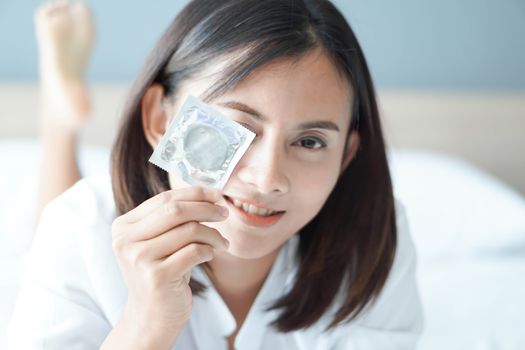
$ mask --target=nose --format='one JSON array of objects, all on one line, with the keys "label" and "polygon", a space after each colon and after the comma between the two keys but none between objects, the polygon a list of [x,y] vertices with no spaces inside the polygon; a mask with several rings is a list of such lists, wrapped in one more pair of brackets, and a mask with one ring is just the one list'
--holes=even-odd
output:
[{"label": "nose", "polygon": [[288,176],[286,175],[287,169],[285,162],[285,152],[279,144],[269,137],[265,140],[256,138],[238,163],[237,177],[248,186],[251,186],[253,191],[256,191],[262,194],[273,194],[281,195],[287,193],[290,187],[290,182]]}]

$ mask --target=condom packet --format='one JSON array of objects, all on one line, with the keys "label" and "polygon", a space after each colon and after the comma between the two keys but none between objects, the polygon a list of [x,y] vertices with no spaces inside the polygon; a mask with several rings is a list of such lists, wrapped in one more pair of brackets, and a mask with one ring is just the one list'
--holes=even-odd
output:
[{"label": "condom packet", "polygon": [[214,188],[222,190],[236,165],[248,148],[255,137],[254,133],[209,106],[195,97],[189,95],[178,113],[172,120],[165,133],[148,161],[168,172],[177,174],[187,184]]}]

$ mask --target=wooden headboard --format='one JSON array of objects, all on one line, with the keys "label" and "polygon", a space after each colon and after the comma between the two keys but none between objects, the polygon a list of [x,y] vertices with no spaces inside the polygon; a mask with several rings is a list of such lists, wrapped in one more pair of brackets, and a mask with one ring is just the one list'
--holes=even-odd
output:
[{"label": "wooden headboard", "polygon": [[[525,195],[525,92],[422,92],[418,91],[380,90],[378,95],[383,122],[383,126],[388,146],[392,148],[407,148],[437,151],[453,155],[469,161],[499,178]],[[37,129],[37,87],[35,83],[5,83],[0,83],[0,137],[35,137]],[[118,122],[118,117],[127,93],[127,86],[123,84],[102,84],[91,87],[94,108],[92,121],[86,128],[83,137],[85,143],[110,147]]]},{"label": "wooden headboard", "polygon": [[525,195],[525,92],[501,93],[442,92],[382,91],[380,95],[380,103],[383,114],[383,127],[389,146],[396,148],[426,149],[451,154],[466,160],[496,176]]}]

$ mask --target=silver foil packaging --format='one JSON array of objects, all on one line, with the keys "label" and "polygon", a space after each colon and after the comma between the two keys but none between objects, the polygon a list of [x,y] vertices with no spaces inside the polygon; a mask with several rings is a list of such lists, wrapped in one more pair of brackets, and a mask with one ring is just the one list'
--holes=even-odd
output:
[{"label": "silver foil packaging", "polygon": [[255,137],[254,133],[228,118],[193,96],[189,96],[175,117],[171,122],[162,138],[150,158],[150,162],[170,173],[176,173],[187,184],[214,188],[222,190],[236,165],[248,148]]}]

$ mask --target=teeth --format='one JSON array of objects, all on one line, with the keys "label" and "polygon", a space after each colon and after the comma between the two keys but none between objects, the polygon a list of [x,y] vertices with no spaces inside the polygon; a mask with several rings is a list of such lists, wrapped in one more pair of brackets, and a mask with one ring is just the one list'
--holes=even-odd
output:
[{"label": "teeth", "polygon": [[240,200],[232,198],[232,201],[235,206],[240,208],[244,211],[253,215],[267,216],[273,214],[274,212],[267,209],[261,208],[259,208],[253,205],[241,202]]},{"label": "teeth", "polygon": [[248,212],[251,214],[265,216],[270,212],[266,209],[260,208],[258,208],[252,205],[249,205]]},{"label": "teeth", "polygon": [[266,209],[258,209],[257,211],[257,215],[266,216],[272,212]]},{"label": "teeth", "polygon": [[[254,205],[249,205],[248,208],[248,212],[251,214],[258,214],[258,210],[257,207],[253,206]],[[244,206],[243,204],[243,208],[244,210]]]}]

